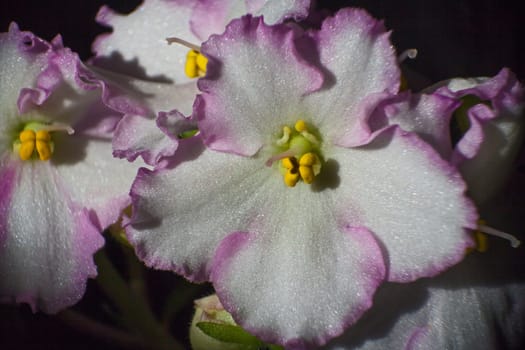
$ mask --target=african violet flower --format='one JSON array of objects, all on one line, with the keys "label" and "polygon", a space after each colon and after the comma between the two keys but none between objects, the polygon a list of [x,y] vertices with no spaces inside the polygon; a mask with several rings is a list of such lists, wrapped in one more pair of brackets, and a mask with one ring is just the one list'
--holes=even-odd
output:
[{"label": "african violet flower", "polygon": [[140,170],[132,189],[134,210],[127,233],[138,254],[149,266],[176,271],[194,281],[211,280],[224,306],[239,324],[265,341],[295,348],[324,343],[358,320],[371,305],[374,292],[383,281],[408,282],[421,277],[435,275],[461,260],[472,241],[466,229],[476,228],[476,211],[464,194],[465,186],[457,170],[441,158],[432,147],[413,134],[392,126],[373,134],[366,121],[374,107],[383,99],[398,92],[400,75],[389,37],[382,24],[361,10],[347,9],[324,21],[321,31],[303,33],[284,25],[266,26],[260,18],[245,17],[231,22],[223,35],[211,37],[202,47],[202,52],[208,59],[207,76],[198,82],[202,93],[194,106],[194,116],[198,119],[199,135],[182,140],[179,151],[162,170]]},{"label": "african violet flower", "polygon": [[[525,128],[525,121],[523,113],[525,98],[524,89],[509,69],[503,69],[495,77],[485,78],[453,79],[439,83],[427,89],[421,94],[404,93],[383,101],[376,109],[369,120],[372,129],[376,131],[391,125],[398,125],[405,130],[414,132],[435,147],[442,157],[457,165],[469,188],[469,194],[479,205],[484,204],[501,189],[504,184],[523,139]],[[452,136],[449,131],[451,123],[455,126]]]},{"label": "african violet flower", "polygon": [[[358,323],[339,338],[332,341],[324,348],[328,350],[370,349],[521,349],[525,344],[525,273],[524,265],[525,257],[525,249],[510,249],[504,241],[489,237],[487,253],[474,252],[458,265],[432,279],[423,279],[407,284],[384,284],[375,296],[374,306]],[[505,191],[501,192],[482,213],[487,219],[510,232],[517,232],[523,234],[523,212],[525,208],[524,188],[521,184],[525,183],[525,173],[522,166],[521,171],[515,173]]]},{"label": "african violet flower", "polygon": [[[221,33],[230,20],[248,13],[256,15],[264,15],[267,23],[278,23],[290,18],[300,19],[307,16],[310,4],[310,0],[282,0],[278,1],[261,0],[146,0],[130,14],[125,16],[117,14],[105,6],[101,8],[96,18],[100,24],[112,27],[113,33],[101,36],[93,44],[93,50],[97,55],[93,62],[102,67],[143,78],[166,80],[182,83],[198,76],[198,73],[188,77],[184,69],[190,59],[196,64],[195,58],[198,54],[183,46],[168,46],[165,38],[173,36],[195,45],[199,45],[214,33]],[[194,64],[194,69],[205,69],[205,64],[199,67]],[[200,56],[199,63],[204,58]]]},{"label": "african violet flower", "polygon": [[[459,140],[451,156],[451,161],[457,165],[469,185],[470,192],[474,200],[479,203],[484,203],[500,191],[508,176],[523,140],[525,128],[524,108],[525,104],[525,91],[512,72],[507,69],[502,69],[496,76],[489,78],[454,79],[440,84],[435,93],[440,94],[461,100],[462,104],[459,111],[464,115],[457,115],[459,127],[465,133]],[[483,172],[483,176],[478,175]]]},{"label": "african violet flower", "polygon": [[75,55],[63,47],[59,36],[50,44],[27,32],[22,32],[12,23],[8,33],[0,34],[0,82],[1,90],[0,119],[0,281],[0,296],[2,300],[29,303],[33,309],[53,313],[77,302],[83,295],[87,278],[97,275],[92,256],[104,243],[100,231],[118,218],[120,210],[129,203],[127,192],[136,170],[129,163],[112,159],[111,132],[118,118],[101,101],[100,87],[104,92],[104,99],[111,100],[103,83],[89,78]]},{"label": "african violet flower", "polygon": [[191,114],[192,104],[197,93],[196,78],[205,71],[206,62],[204,57],[184,46],[177,45],[167,46],[166,37],[173,36],[198,46],[212,34],[222,32],[229,21],[248,12],[265,15],[267,21],[271,23],[279,22],[289,18],[301,18],[307,15],[309,0],[271,1],[262,1],[200,0],[146,0],[134,12],[125,16],[117,14],[107,7],[101,7],[96,19],[102,24],[113,27],[113,33],[98,37],[92,48],[96,54],[92,62],[95,66],[111,70],[111,72],[97,70],[99,74],[113,86],[118,86],[128,97],[144,103],[150,107],[144,111],[124,112],[125,116],[116,129],[113,146],[115,156],[133,161],[140,155],[147,164],[155,166],[164,158],[173,155],[178,147],[178,136],[196,128],[195,121],[184,116]]},{"label": "african violet flower", "polygon": [[510,250],[506,245],[502,244],[495,249],[491,247],[487,253],[471,255],[460,264],[433,279],[423,279],[410,284],[387,284],[376,293],[374,306],[367,315],[341,337],[333,341],[324,348],[332,350],[375,349],[521,349],[525,343],[525,278],[523,267],[519,262],[524,259],[522,250]]}]

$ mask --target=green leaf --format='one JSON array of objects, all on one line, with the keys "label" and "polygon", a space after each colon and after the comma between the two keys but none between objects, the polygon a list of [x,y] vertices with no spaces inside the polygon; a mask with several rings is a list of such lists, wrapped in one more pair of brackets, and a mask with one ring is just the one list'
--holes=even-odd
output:
[{"label": "green leaf", "polygon": [[213,338],[222,342],[229,343],[245,345],[249,346],[249,348],[258,349],[256,348],[264,346],[264,342],[262,342],[256,337],[252,335],[240,327],[235,325],[222,324],[218,323],[206,322],[200,322],[196,324],[199,329],[207,335]]}]

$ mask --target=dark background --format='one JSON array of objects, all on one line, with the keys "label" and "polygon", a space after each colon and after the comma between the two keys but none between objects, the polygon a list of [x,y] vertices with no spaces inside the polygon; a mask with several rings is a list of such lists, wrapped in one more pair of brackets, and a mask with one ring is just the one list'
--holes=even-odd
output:
[{"label": "dark background", "polygon": [[[458,76],[471,76],[494,75],[503,67],[508,67],[515,72],[520,80],[525,80],[525,43],[522,27],[525,23],[524,6],[515,1],[478,0],[474,1],[449,0],[445,1],[402,0],[366,0],[360,1],[318,1],[318,7],[332,11],[344,6],[356,6],[366,8],[374,17],[384,19],[387,27],[393,31],[392,39],[399,52],[412,47],[420,50],[417,59],[406,63],[408,67],[432,82]],[[0,0],[0,31],[6,31],[11,21],[16,21],[22,29],[31,31],[45,39],[50,40],[59,33],[63,36],[64,44],[80,54],[81,58],[86,59],[91,56],[91,43],[97,35],[109,30],[96,24],[94,18],[100,6],[106,4],[116,10],[124,13],[129,12],[139,4],[140,0],[95,0],[85,1],[63,0]],[[115,349],[114,345],[94,338],[71,328],[60,319],[39,313],[34,316],[26,305],[16,306],[0,305],[0,349],[98,349]],[[94,281],[89,281],[86,296],[76,308],[93,316],[104,316],[92,311],[100,306],[101,295]],[[162,284],[180,284],[185,282],[170,274],[151,272],[148,278],[162,290]],[[173,327],[175,334],[186,332],[191,310],[190,304],[183,317]]]},{"label": "dark background", "polygon": [[[365,8],[377,18],[384,19],[387,27],[393,31],[392,39],[399,51],[416,47],[419,51],[418,59],[410,63],[411,67],[434,82],[456,76],[469,76],[494,75],[504,66],[511,68],[522,81],[525,77],[525,42],[522,28],[525,23],[525,4],[521,1],[499,0],[441,0],[437,1],[403,0],[394,1],[390,0],[326,1],[319,0],[317,7],[334,10],[344,6],[356,6]],[[62,34],[65,44],[81,55],[85,59],[91,56],[90,46],[93,39],[105,29],[96,24],[93,20],[100,6],[106,4],[120,12],[130,12],[141,0],[91,0],[87,1],[55,0],[42,1],[30,0],[0,0],[0,30],[7,30],[9,22],[16,21],[22,29],[29,30],[42,37],[49,40],[58,33]]]}]

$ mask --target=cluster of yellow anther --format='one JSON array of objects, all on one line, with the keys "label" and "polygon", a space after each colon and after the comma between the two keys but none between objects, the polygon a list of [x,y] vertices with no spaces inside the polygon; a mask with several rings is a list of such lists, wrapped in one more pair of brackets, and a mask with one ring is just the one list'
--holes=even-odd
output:
[{"label": "cluster of yellow anther", "polygon": [[321,166],[321,163],[318,157],[315,153],[310,152],[300,156],[299,161],[294,157],[290,157],[284,158],[281,162],[282,167],[286,169],[284,176],[284,181],[286,185],[290,187],[294,187],[301,178],[306,184],[311,184],[314,180],[315,176],[319,174]]},{"label": "cluster of yellow anther", "polygon": [[206,68],[208,59],[197,50],[191,49],[186,56],[185,73],[189,78],[195,78],[204,76],[206,72]]},{"label": "cluster of yellow anther", "polygon": [[49,160],[53,152],[53,145],[49,131],[45,130],[40,130],[36,131],[29,129],[27,129],[20,132],[19,137],[19,143],[17,143],[18,153],[22,160],[27,160],[31,159],[36,149],[39,159],[44,161]]},{"label": "cluster of yellow anther", "polygon": [[319,143],[316,137],[308,131],[307,124],[302,120],[298,120],[294,126],[295,132],[288,126],[283,126],[283,136],[275,143],[281,147],[289,147],[286,151],[282,153],[280,163],[285,184],[290,187],[294,187],[300,179],[307,184],[311,184],[320,172],[321,168],[321,161],[319,157],[315,152]]}]

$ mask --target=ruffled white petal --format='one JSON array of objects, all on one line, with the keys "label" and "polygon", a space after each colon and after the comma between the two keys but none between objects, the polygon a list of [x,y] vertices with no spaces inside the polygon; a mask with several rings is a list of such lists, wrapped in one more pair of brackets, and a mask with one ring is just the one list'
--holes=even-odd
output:
[{"label": "ruffled white petal", "polygon": [[450,161],[458,165],[469,187],[469,193],[478,204],[486,204],[503,187],[509,175],[524,138],[525,132],[525,91],[512,72],[505,67],[496,76],[489,78],[484,77],[463,79],[453,79],[439,83],[429,88],[431,91],[458,99],[469,96],[471,100],[479,99],[479,103],[469,108],[466,115],[460,116],[469,120],[469,127],[456,145]]},{"label": "ruffled white petal", "polygon": [[284,0],[276,1],[268,0],[258,1],[247,1],[249,7],[253,2],[253,7],[249,12],[256,16],[264,16],[265,23],[272,24],[280,23],[289,18],[300,19],[307,16],[310,5],[310,0]]},{"label": "ruffled white petal", "polygon": [[452,146],[450,138],[450,122],[453,111],[460,105],[454,100],[450,98],[436,94],[432,95],[426,94],[413,94],[406,93],[397,95],[381,104],[376,110],[369,121],[372,129],[377,130],[392,125],[399,125],[403,130],[417,133],[422,139],[428,143],[445,159],[449,159],[452,151]]},{"label": "ruffled white petal", "polygon": [[147,0],[130,14],[125,16],[117,14],[105,6],[101,8],[97,16],[97,22],[113,27],[113,33],[99,37],[93,45],[93,49],[97,56],[94,61],[96,65],[140,78],[144,78],[160,80],[170,80],[175,83],[189,81],[184,72],[184,66],[188,49],[181,46],[167,44],[166,38],[175,36],[190,42],[200,45],[200,40],[191,32],[189,23],[195,2],[186,0],[175,0],[171,1],[159,0]]},{"label": "ruffled white petal", "polygon": [[71,135],[58,134],[54,135],[55,151],[50,162],[60,176],[64,187],[74,201],[89,209],[94,211],[94,215],[98,218],[99,229],[104,229],[109,225],[117,220],[121,212],[130,202],[128,194],[130,186],[140,165],[131,163],[127,161],[114,158],[112,154],[112,146],[110,140],[97,139],[80,135]]},{"label": "ruffled white petal", "polygon": [[[501,114],[497,119],[489,121],[479,126],[482,140],[475,156],[459,165],[459,168],[468,185],[469,191],[469,195],[480,205],[486,203],[503,188],[514,165],[515,160],[520,151],[525,135],[525,119],[520,115],[508,111]],[[476,124],[471,118],[471,128]]]},{"label": "ruffled white petal", "polygon": [[12,145],[12,136],[20,126],[18,117],[20,113],[17,104],[20,93],[23,88],[30,88],[36,86],[38,75],[47,67],[51,50],[49,45],[28,32],[21,32],[16,24],[12,23],[8,33],[0,33],[0,114],[2,121],[0,124],[0,154],[2,154],[7,150],[11,149]]},{"label": "ruffled white petal", "polygon": [[465,186],[457,171],[440,158],[431,147],[412,134],[407,134],[395,128],[391,128],[376,137],[372,143],[364,147],[348,149],[336,147],[326,152],[326,156],[336,164],[333,176],[337,181],[338,186],[335,191],[338,199],[338,206],[345,208],[345,220],[353,225],[364,226],[373,232],[384,247],[387,263],[389,280],[403,282],[410,281],[423,276],[432,276],[455,264],[463,258],[467,247],[473,244],[465,229],[476,229],[477,214],[471,202],[464,196]]},{"label": "ruffled white petal", "polygon": [[368,128],[365,121],[377,103],[387,94],[397,93],[400,74],[394,51],[389,39],[389,33],[385,31],[383,24],[369,16],[363,9],[346,9],[340,11],[333,17],[325,20],[321,29],[314,37],[319,51],[319,60],[324,67],[327,78],[324,88],[317,92],[308,96],[305,100],[309,117],[317,122],[317,126],[325,138],[345,146],[352,146],[361,144],[368,139]]},{"label": "ruffled white petal", "polygon": [[518,263],[524,255],[505,247],[495,253],[491,246],[489,252],[476,256],[469,256],[464,262],[435,278],[422,280],[409,284],[386,284],[377,291],[374,305],[368,314],[342,336],[329,344],[323,349],[336,350],[419,349],[498,349],[503,348],[520,349],[525,343],[525,302],[522,296],[525,292],[525,278]]},{"label": "ruffled white petal", "polygon": [[267,27],[260,18],[244,17],[231,22],[223,36],[212,36],[203,46],[202,52],[209,58],[207,77],[199,81],[199,88],[203,91],[202,100],[196,109],[196,114],[204,140],[213,149],[248,155],[254,155],[264,143],[271,141],[271,137],[280,137],[283,125],[292,124],[301,117],[300,102],[305,94],[319,88],[322,83],[322,77],[319,71],[302,60],[295,49],[293,30],[286,26]]},{"label": "ruffled white petal", "polygon": [[125,116],[119,124],[115,132],[113,142],[113,154],[118,157],[127,159],[132,162],[140,155],[147,165],[156,166],[163,158],[172,156],[178,148],[179,140],[179,135],[186,131],[196,130],[196,126],[191,123],[188,119],[176,111],[169,113],[160,113],[156,121],[141,116],[129,115]]},{"label": "ruffled white petal", "polygon": [[3,299],[30,303],[32,308],[54,313],[77,302],[83,296],[87,278],[96,276],[96,268],[93,261],[93,254],[103,245],[103,238],[89,219],[89,213],[71,201],[69,194],[50,165],[44,162],[27,162],[18,166],[16,170],[15,185],[9,203],[2,203],[6,216],[2,215],[5,220],[4,227],[6,236],[0,247],[0,294]]},{"label": "ruffled white petal", "polygon": [[219,242],[229,233],[245,228],[249,221],[256,216],[261,203],[267,203],[261,198],[267,198],[264,188],[266,183],[272,180],[273,169],[267,168],[264,164],[264,160],[247,158],[205,149],[198,136],[191,139],[182,140],[175,162],[179,164],[172,169],[159,170],[152,172],[142,169],[139,173],[132,188],[131,194],[133,198],[133,216],[128,231],[129,238],[136,248],[138,256],[144,260],[147,265],[162,269],[172,269],[192,279],[201,281],[209,279],[210,261]]},{"label": "ruffled white petal", "polygon": [[[301,349],[313,344],[318,345],[339,334],[348,326],[354,323],[372,304],[372,296],[378,284],[382,282],[385,271],[382,254],[375,240],[366,229],[343,227],[331,207],[331,194],[312,195],[309,187],[295,189],[284,188],[288,202],[278,205],[267,205],[260,214],[264,219],[254,220],[252,233],[237,232],[227,237],[221,244],[214,259],[212,280],[222,303],[241,325],[266,341],[282,344],[287,347]],[[308,212],[302,211],[309,204]]]}]

